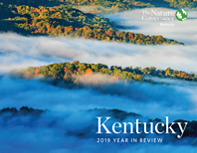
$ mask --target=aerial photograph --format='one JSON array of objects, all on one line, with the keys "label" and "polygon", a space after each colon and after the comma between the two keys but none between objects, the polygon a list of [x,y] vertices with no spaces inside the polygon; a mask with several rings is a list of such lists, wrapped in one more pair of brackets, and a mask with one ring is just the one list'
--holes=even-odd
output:
[{"label": "aerial photograph", "polygon": [[197,0],[0,0],[0,153],[197,153]]}]

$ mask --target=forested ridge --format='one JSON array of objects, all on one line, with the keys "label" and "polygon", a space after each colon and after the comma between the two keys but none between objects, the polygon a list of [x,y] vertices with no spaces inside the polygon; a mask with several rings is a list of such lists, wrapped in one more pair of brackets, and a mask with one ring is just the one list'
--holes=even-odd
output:
[{"label": "forested ridge", "polygon": [[144,68],[136,67],[135,68],[131,66],[123,68],[121,67],[115,66],[111,66],[109,69],[107,65],[98,63],[99,64],[95,64],[81,63],[78,61],[74,61],[71,63],[68,62],[64,63],[57,63],[51,64],[47,66],[35,67],[29,67],[28,69],[21,71],[16,72],[17,75],[22,78],[29,78],[27,79],[33,78],[37,76],[43,76],[46,78],[52,78],[57,81],[61,81],[71,85],[79,85],[82,80],[86,80],[92,82],[90,83],[94,83],[99,84],[97,77],[90,77],[91,75],[100,74],[107,76],[107,80],[105,83],[110,83],[116,82],[120,80],[129,81],[129,80],[142,81],[153,83],[157,83],[146,77],[147,76],[152,76],[162,78],[170,78],[182,80],[193,81],[197,82],[197,76],[194,72],[189,73],[182,71],[171,69],[170,67],[164,70],[158,69],[155,67],[148,67]]},{"label": "forested ridge", "polygon": [[67,4],[78,5],[93,5],[109,7],[114,8],[119,8],[123,10],[126,10],[138,7],[163,7],[180,8],[196,8],[197,6],[197,1],[195,0],[59,0],[59,2],[63,2]]},{"label": "forested ridge", "polygon": [[105,41],[112,41],[132,43],[143,45],[152,44],[184,44],[174,40],[169,39],[159,35],[159,36],[138,34],[130,32],[118,31],[117,28],[123,28],[106,18],[98,16],[88,13],[84,13],[81,11],[72,7],[63,5],[59,6],[47,7],[42,6],[36,7],[30,7],[26,5],[22,5],[18,6],[14,5],[7,6],[2,3],[0,5],[0,9],[2,13],[0,24],[0,31],[13,31],[25,35],[37,35],[58,36],[62,36],[79,37],[89,39],[93,39]]},{"label": "forested ridge", "polygon": [[42,6],[51,6],[63,4],[63,5],[82,6],[102,6],[110,8],[118,8],[121,10],[127,10],[138,7],[163,7],[182,8],[197,8],[197,1],[195,0],[24,0],[0,0],[0,2],[1,2],[7,5],[11,4],[14,5],[26,5],[35,7]]}]

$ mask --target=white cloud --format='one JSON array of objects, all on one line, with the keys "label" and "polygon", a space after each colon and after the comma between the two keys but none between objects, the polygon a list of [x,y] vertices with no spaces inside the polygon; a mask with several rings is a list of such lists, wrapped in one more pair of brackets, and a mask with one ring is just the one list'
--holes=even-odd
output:
[{"label": "white cloud", "polygon": [[164,8],[146,8],[142,9],[139,9],[128,11],[118,13],[110,15],[105,15],[105,17],[107,17],[123,26],[131,27],[131,29],[127,29],[126,31],[131,31],[137,33],[142,33],[146,35],[163,35],[164,37],[177,40],[189,45],[193,44],[197,44],[197,30],[196,26],[197,24],[197,20],[196,15],[197,17],[197,12],[195,11],[188,11],[188,17],[189,18],[184,21],[179,21],[174,17],[172,22],[175,26],[160,26],[160,23],[171,23],[171,21],[165,21],[157,20],[153,21],[149,20],[142,20],[143,12],[144,11],[152,12],[150,11],[152,10],[155,12],[161,12],[159,11],[166,12],[176,12],[176,10]]},{"label": "white cloud", "polygon": [[130,44],[111,42],[92,41],[92,40],[64,38],[34,37],[27,37],[21,36],[14,34],[0,34],[0,71],[7,72],[15,68],[22,68],[32,66],[38,66],[56,62],[64,62],[68,61],[79,60],[82,62],[103,63],[108,65],[129,66],[138,66],[143,67],[154,66],[158,68],[164,69],[170,67],[174,69],[197,72],[197,68],[195,67],[197,59],[197,49],[196,45],[186,46],[142,46]]},{"label": "white cloud", "polygon": [[[6,124],[0,124],[0,136],[1,152],[21,152],[21,150],[28,152],[47,152],[58,153],[86,151],[95,152],[105,148],[104,152],[129,152],[132,150],[139,153],[150,152],[169,152],[172,150],[175,152],[195,152],[196,148],[190,146],[156,145],[147,144],[122,146],[115,144],[97,144],[95,139],[89,138],[84,140],[80,138],[64,135],[66,130],[70,130],[74,132],[79,133],[82,128],[91,125],[93,117],[98,113],[94,110],[92,114],[86,112],[87,109],[101,108],[112,109],[118,109],[138,113],[151,118],[163,118],[166,114],[172,120],[179,118],[189,119],[191,120],[197,118],[196,107],[197,109],[196,100],[196,84],[166,79],[151,78],[157,81],[164,81],[169,85],[156,85],[145,83],[133,82],[126,85],[122,82],[118,82],[114,84],[104,84],[100,88],[82,89],[68,89],[60,88],[41,83],[35,80],[25,80],[15,79],[8,77],[0,77],[0,108],[7,107],[16,107],[27,106],[42,109],[48,109],[59,113],[53,114],[46,114],[41,118],[32,123],[27,117],[12,120]],[[110,65],[129,66],[139,66],[143,67],[152,66],[163,69],[170,67],[174,69],[197,72],[196,64],[197,58],[197,39],[196,19],[189,19],[183,22],[175,21],[175,27],[160,27],[157,23],[141,21],[141,17],[142,10],[135,10],[133,11],[120,13],[116,15],[110,15],[110,18],[115,19],[128,26],[135,26],[140,28],[131,30],[134,32],[138,32],[146,34],[161,34],[166,37],[176,39],[185,42],[189,46],[143,46],[112,42],[105,42],[80,39],[75,39],[59,37],[55,38],[43,37],[26,37],[11,33],[0,34],[0,72],[8,72],[14,69],[19,69],[31,66],[37,66],[44,65],[55,62],[63,62],[75,60],[79,60],[82,62],[102,63]],[[189,18],[195,17],[196,12],[189,12]],[[74,124],[73,120],[77,120],[80,124]],[[0,118],[0,123],[4,123],[4,119]],[[81,108],[85,110],[80,113]],[[184,139],[183,143],[187,142]]]}]

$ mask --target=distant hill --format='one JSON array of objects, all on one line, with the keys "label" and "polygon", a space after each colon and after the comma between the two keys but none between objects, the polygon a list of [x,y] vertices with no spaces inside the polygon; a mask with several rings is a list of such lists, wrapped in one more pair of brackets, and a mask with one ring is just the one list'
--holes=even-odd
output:
[{"label": "distant hill", "polygon": [[[111,66],[111,68],[108,68],[108,66],[104,64],[99,64],[101,63],[95,64],[81,63],[78,61],[74,61],[71,63],[68,62],[64,63],[57,63],[51,64],[47,66],[35,67],[31,67],[23,71],[16,72],[17,75],[22,78],[29,78],[27,79],[33,78],[40,75],[40,76],[44,76],[46,78],[50,78],[54,79],[55,82],[66,82],[66,84],[70,84],[71,86],[76,85],[80,85],[81,81],[83,82],[84,81],[89,82],[92,84],[108,83],[113,82],[111,83],[121,80],[128,80],[143,81],[153,83],[157,83],[149,79],[143,77],[146,76],[150,76],[162,78],[171,78],[183,80],[193,81],[197,82],[197,76],[193,73],[188,73],[183,71],[175,70],[168,68],[166,70],[156,69],[156,67],[149,67],[143,68],[143,69],[139,67],[133,68],[132,66],[123,68],[121,67],[115,66]],[[92,77],[90,76],[95,74],[100,74],[108,76],[107,79],[102,80],[98,81],[96,76]]]}]

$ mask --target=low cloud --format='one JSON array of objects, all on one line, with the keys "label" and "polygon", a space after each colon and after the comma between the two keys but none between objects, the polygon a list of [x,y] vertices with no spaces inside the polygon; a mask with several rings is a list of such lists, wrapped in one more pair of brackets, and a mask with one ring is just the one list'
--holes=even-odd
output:
[{"label": "low cloud", "polygon": [[174,69],[183,70],[189,72],[193,71],[197,73],[197,68],[195,67],[197,59],[197,48],[195,45],[187,46],[170,46],[142,46],[138,45],[121,43],[113,42],[104,42],[93,40],[61,38],[37,37],[26,37],[9,33],[11,34],[0,34],[0,72],[8,72],[14,69],[26,68],[30,66],[38,66],[56,62],[64,62],[69,61],[78,60],[82,62],[95,63],[103,63],[109,65],[116,65],[125,67],[126,66],[138,66],[143,67],[154,66],[161,69],[166,69],[168,66]]},{"label": "low cloud", "polygon": [[[179,21],[174,17],[176,16],[172,16],[173,20],[172,21],[152,20],[142,20],[142,16],[147,15],[145,16],[149,16],[151,15],[143,14],[143,11],[151,12],[152,10],[157,13],[158,12],[174,12],[178,11],[174,9],[160,8],[144,8],[142,9],[137,9],[129,11],[122,12],[110,15],[104,15],[104,16],[109,18],[113,21],[128,28],[124,31],[130,31],[136,33],[141,33],[147,35],[161,35],[167,38],[174,39],[182,42],[189,45],[193,45],[197,44],[197,30],[195,27],[196,23],[197,25],[197,20],[196,15],[197,17],[197,12],[195,11],[188,11],[188,18],[184,21]],[[160,26],[160,23],[172,23],[175,25],[173,26]],[[156,17],[155,15],[151,17]]]},{"label": "low cloud", "polygon": [[[138,153],[149,152],[164,152],[173,150],[175,152],[179,152],[184,150],[188,152],[193,152],[197,148],[190,146],[196,144],[196,140],[193,138],[184,138],[180,140],[177,139],[177,141],[173,140],[171,135],[157,135],[153,134],[149,135],[139,134],[141,135],[134,134],[118,135],[114,134],[108,135],[100,135],[96,134],[97,128],[97,123],[96,116],[111,116],[112,118],[105,124],[108,126],[116,122],[121,120],[115,117],[116,116],[121,117],[121,112],[119,112],[114,116],[113,110],[101,109],[95,110],[89,110],[67,111],[46,111],[42,113],[38,116],[34,116],[32,113],[24,115],[14,115],[11,113],[4,113],[0,115],[0,135],[1,133],[0,141],[1,145],[0,152],[28,152],[32,153],[37,152],[39,153],[44,152],[58,153],[73,152],[97,152],[99,153],[102,148],[104,152],[123,152],[134,151]],[[163,138],[164,143],[157,144],[155,143],[123,143],[125,144],[109,142],[111,143],[97,143],[97,139],[102,137],[111,138],[120,138],[118,137],[127,138]],[[122,112],[126,114],[126,117],[122,121],[129,122],[135,122],[136,118],[143,122],[147,122],[147,118],[136,116],[130,115],[126,112]]]},{"label": "low cloud", "polygon": [[[175,152],[195,152],[196,148],[184,145],[191,141],[187,140],[181,141],[182,146],[176,145],[138,144],[125,146],[114,144],[97,144],[95,138],[90,137],[80,138],[77,135],[90,126],[93,122],[93,118],[98,114],[98,110],[90,111],[87,110],[96,108],[115,109],[141,114],[146,118],[162,118],[168,115],[171,121],[179,118],[192,120],[197,117],[197,108],[196,83],[168,79],[150,78],[156,81],[162,81],[167,83],[154,85],[149,83],[131,82],[126,83],[119,81],[112,83],[104,83],[99,87],[91,82],[84,82],[82,83],[92,85],[88,88],[78,89],[73,89],[61,88],[42,83],[37,80],[26,80],[16,79],[3,75],[0,78],[0,108],[9,107],[16,107],[27,106],[42,109],[49,109],[50,111],[39,118],[32,121],[28,117],[16,118],[7,123],[7,126],[0,125],[0,132],[1,136],[0,141],[1,147],[0,152],[49,152],[54,153],[79,152],[100,152],[101,149],[105,148],[104,152],[125,152],[134,151],[139,153],[150,152],[168,152],[173,150]],[[9,72],[14,69],[19,69],[26,68],[30,66],[38,66],[59,62],[78,60],[82,62],[103,63],[108,65],[129,66],[139,66],[143,67],[152,66],[163,69],[170,67],[174,69],[197,72],[196,64],[197,58],[197,49],[195,24],[196,20],[191,18],[183,22],[176,23],[175,29],[167,29],[170,27],[159,27],[153,23],[148,23],[147,26],[139,18],[143,10],[135,10],[132,12],[124,12],[110,17],[118,17],[117,19],[122,22],[129,21],[124,24],[139,27],[138,29],[131,29],[132,31],[147,34],[162,34],[166,37],[176,39],[188,44],[187,46],[142,46],[131,44],[112,42],[104,42],[93,40],[75,39],[60,37],[26,37],[11,33],[6,33],[0,34],[0,73],[4,73]],[[104,79],[99,77],[95,77],[99,81]],[[192,144],[196,145],[196,140],[192,140]],[[0,124],[5,121],[0,117]],[[195,16],[195,11],[189,14]],[[65,135],[69,130],[70,134]]]},{"label": "low cloud", "polygon": [[164,85],[160,84],[156,85],[148,83],[132,82],[128,82],[128,84],[124,84],[124,82],[120,82],[105,84],[98,86],[88,84],[88,88],[78,89],[73,89],[61,88],[42,83],[37,80],[26,80],[14,79],[7,77],[2,77],[0,80],[1,87],[0,88],[0,107],[16,107],[27,106],[35,108],[54,110],[60,110],[64,111],[69,110],[92,109],[97,108],[118,109],[126,111],[133,112],[154,118],[156,115],[157,117],[170,116],[174,120],[178,118],[187,119],[193,119],[197,116],[196,111],[197,107],[196,100],[197,98],[195,94],[196,86],[184,85],[186,86],[181,86],[173,84],[171,85]]}]

